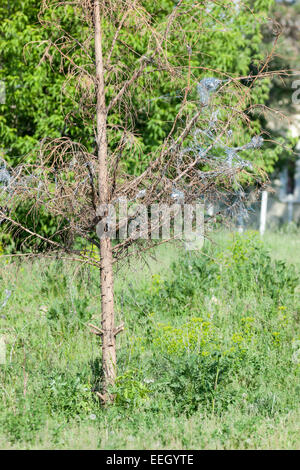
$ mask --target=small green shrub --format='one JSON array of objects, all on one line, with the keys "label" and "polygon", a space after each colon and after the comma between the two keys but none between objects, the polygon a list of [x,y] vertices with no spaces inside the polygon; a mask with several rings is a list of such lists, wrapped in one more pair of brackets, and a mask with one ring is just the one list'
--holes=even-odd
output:
[{"label": "small green shrub", "polygon": [[139,407],[139,406],[144,404],[147,399],[148,399],[150,391],[146,384],[142,381],[141,374],[137,369],[128,369],[127,371],[117,377],[116,381],[115,386],[111,388],[110,392],[114,395],[115,399],[115,405],[130,409]]},{"label": "small green shrub", "polygon": [[189,321],[178,327],[174,327],[169,324],[158,323],[156,326],[153,341],[154,346],[164,354],[175,355],[188,355],[196,353],[206,356],[213,350],[217,349],[217,337],[215,333],[213,324],[209,321],[204,321],[203,318],[192,317]]}]

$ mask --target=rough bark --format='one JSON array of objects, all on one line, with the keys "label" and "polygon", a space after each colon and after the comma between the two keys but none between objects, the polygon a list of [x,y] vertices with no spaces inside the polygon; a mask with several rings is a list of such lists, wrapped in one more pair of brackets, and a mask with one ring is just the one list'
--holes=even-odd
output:
[{"label": "rough bark", "polygon": [[[102,332],[102,362],[104,378],[103,383],[103,393],[102,398],[104,402],[110,399],[108,392],[109,386],[115,384],[116,372],[116,339],[114,311],[114,296],[112,251],[111,240],[107,237],[100,240],[100,270],[101,292]],[[94,5],[95,45],[96,71],[97,93],[97,105],[96,109],[97,127],[98,166],[99,176],[99,199],[100,205],[106,205],[109,201],[109,189],[107,153],[107,112],[105,100],[105,92],[104,73],[102,49],[102,38],[100,8],[99,1],[96,0]]]}]

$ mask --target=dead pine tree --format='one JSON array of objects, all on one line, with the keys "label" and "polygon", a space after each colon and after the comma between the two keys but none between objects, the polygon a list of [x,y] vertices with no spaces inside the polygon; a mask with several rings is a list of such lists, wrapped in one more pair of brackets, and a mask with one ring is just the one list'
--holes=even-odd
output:
[{"label": "dead pine tree", "polygon": [[[103,401],[107,401],[107,396],[108,386],[115,384],[116,372],[116,336],[118,331],[115,327],[114,300],[113,261],[112,248],[112,244],[109,237],[105,237],[101,240],[100,247],[100,275],[101,295],[102,329],[101,333],[102,341],[102,362],[104,378],[104,390]],[[99,204],[105,205],[109,203],[108,151],[107,136],[107,112],[105,96],[105,88],[104,69],[102,47],[102,36],[100,6],[100,2],[95,0],[94,5],[95,52],[96,68],[96,113],[97,129],[96,134],[98,153]],[[104,212],[103,216],[108,216]]]},{"label": "dead pine tree", "polygon": [[[103,388],[97,393],[103,402],[107,403],[113,399],[111,389],[115,384],[117,373],[116,336],[124,327],[115,325],[114,292],[114,266],[116,262],[144,252],[162,241],[151,237],[151,228],[148,223],[141,224],[141,210],[149,211],[154,206],[173,207],[175,202],[179,211],[186,204],[192,205],[201,202],[221,203],[220,215],[235,211],[240,213],[246,198],[244,185],[248,180],[262,182],[265,176],[261,170],[248,160],[249,155],[259,151],[264,139],[251,132],[251,87],[244,87],[238,78],[233,78],[223,72],[193,65],[193,56],[199,37],[207,26],[202,3],[179,0],[169,12],[156,20],[140,0],[76,0],[70,1],[44,0],[39,20],[49,33],[49,39],[38,45],[43,54],[40,60],[60,61],[60,71],[66,78],[63,91],[74,104],[74,110],[65,117],[69,127],[79,118],[90,136],[86,142],[73,141],[68,134],[54,140],[45,138],[29,161],[25,158],[16,168],[7,169],[7,182],[2,189],[1,217],[8,230],[24,234],[23,249],[30,256],[44,252],[46,256],[58,256],[94,266],[100,269],[101,311],[101,325],[90,324],[92,331],[102,339]],[[143,151],[140,141],[140,127],[151,114],[151,102],[158,99],[173,103],[173,117],[166,123],[161,143],[151,150]],[[56,221],[57,232],[50,237],[31,227],[17,217],[17,208],[23,204],[30,204],[29,217],[38,217],[41,210]],[[130,207],[130,215],[116,222],[110,220],[110,208],[115,206],[117,212],[124,197]],[[62,20],[67,12],[83,24],[80,35],[73,35],[66,29]],[[126,162],[134,155],[137,161],[137,169],[131,172]],[[133,36],[142,37],[139,49],[135,49],[130,41]],[[269,74],[263,66],[253,80],[264,78]],[[93,246],[98,246],[100,253],[99,261],[94,256]],[[164,217],[159,217],[156,230],[165,224]],[[131,222],[136,230],[124,230]],[[233,4],[228,0],[229,13]],[[162,96],[158,93],[162,90],[168,91]]]}]

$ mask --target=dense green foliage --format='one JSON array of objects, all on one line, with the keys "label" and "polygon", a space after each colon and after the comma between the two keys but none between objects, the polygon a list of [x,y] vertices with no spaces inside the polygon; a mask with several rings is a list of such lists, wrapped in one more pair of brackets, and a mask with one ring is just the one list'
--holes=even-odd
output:
[{"label": "dense green foliage", "polygon": [[[38,23],[38,15],[41,2],[36,0],[2,1],[0,9],[1,30],[0,59],[0,80],[4,81],[6,90],[6,103],[0,106],[0,139],[1,145],[9,162],[14,165],[23,157],[34,150],[39,142],[45,138],[54,138],[67,135],[75,139],[85,139],[84,127],[77,129],[76,123],[69,128],[64,118],[73,108],[73,101],[62,91],[65,78],[60,65],[60,56],[52,50],[47,54],[47,39],[51,36],[58,38],[61,32],[54,23],[47,31]],[[71,34],[76,32],[80,34],[82,28],[79,21],[66,15],[62,20],[62,27],[66,26]]]},{"label": "dense green foliage", "polygon": [[[82,123],[82,114],[78,103],[90,85],[83,80],[78,90],[69,76],[69,63],[62,64],[60,55],[55,47],[48,47],[50,37],[54,43],[66,33],[82,43],[90,31],[82,24],[71,7],[63,7],[48,11],[42,18],[53,23],[48,23],[42,27],[38,22],[39,0],[16,0],[12,2],[5,0],[0,6],[0,79],[6,83],[6,104],[0,105],[0,142],[9,163],[15,165],[23,157],[34,150],[42,139],[66,136],[83,143],[90,151],[94,152],[94,138],[91,115],[89,123]],[[242,4],[237,8],[228,0],[222,3],[204,2],[197,19],[201,24],[202,35],[195,37],[193,19],[186,15],[182,20],[192,52],[191,63],[194,81],[206,75],[246,77],[253,68],[259,69],[259,61],[263,59],[261,48],[262,37],[261,28],[273,0],[253,0],[251,4],[252,10]],[[128,97],[129,117],[124,106],[109,115],[111,129],[109,136],[110,145],[113,149],[119,139],[118,125],[131,122],[135,132],[135,151],[125,149],[125,167],[132,172],[139,172],[146,154],[153,152],[159,146],[169,130],[182,98],[180,90],[187,85],[188,66],[188,52],[185,45],[177,39],[176,30],[171,37],[172,45],[168,51],[168,58],[172,63],[172,57],[176,58],[176,63],[186,68],[179,81],[170,81],[167,73],[152,74],[151,93],[146,86],[147,74],[140,79],[133,95]],[[112,98],[119,86],[124,63],[129,70],[138,67],[138,58],[147,53],[148,38],[146,34],[134,34],[130,24],[123,28],[112,57],[112,62],[118,72],[107,88],[107,99]],[[158,31],[166,16],[174,6],[174,2],[169,0],[158,2],[142,2],[154,20],[154,24]],[[241,81],[247,92],[252,87],[251,105],[262,104],[268,99],[269,85],[267,81]],[[70,58],[80,65],[85,64],[92,73],[93,64],[86,64],[94,56],[91,42],[87,57],[78,46],[67,49]],[[255,159],[268,170],[272,168],[277,153],[268,149]],[[111,23],[105,22],[105,55],[111,44],[115,29]],[[250,113],[253,123],[251,134],[260,132],[259,119]],[[239,132],[239,142],[249,141],[245,126]],[[67,77],[68,85],[63,86]],[[228,97],[229,104],[233,97]]]},{"label": "dense green foliage", "polygon": [[[207,243],[202,254],[180,252],[180,258],[174,259],[179,250],[157,251],[158,263],[152,265],[152,276],[149,281],[149,272],[128,273],[127,269],[117,277],[116,294],[119,320],[125,320],[126,330],[118,339],[119,369],[115,389],[116,403],[105,410],[99,407],[92,390],[98,389],[101,366],[99,341],[88,330],[86,323],[98,316],[98,273],[74,269],[58,261],[50,263],[11,264],[1,259],[1,299],[5,298],[5,288],[13,292],[1,314],[0,333],[5,335],[7,343],[7,364],[0,366],[1,388],[0,422],[1,426],[0,441],[2,446],[30,447],[171,448],[298,448],[297,428],[299,397],[299,354],[300,348],[299,311],[299,267],[273,257],[254,233],[243,236],[224,236],[213,244]],[[286,236],[275,235],[276,254],[284,249],[290,259],[299,247],[298,234]]]}]

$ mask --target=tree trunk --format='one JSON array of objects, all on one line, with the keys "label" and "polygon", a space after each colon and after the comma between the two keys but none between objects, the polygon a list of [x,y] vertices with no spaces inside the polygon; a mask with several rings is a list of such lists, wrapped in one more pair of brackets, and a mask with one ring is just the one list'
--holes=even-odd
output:
[{"label": "tree trunk", "polygon": [[[110,400],[108,392],[109,386],[115,384],[116,372],[116,336],[114,312],[113,269],[111,239],[102,237],[100,241],[100,270],[101,292],[102,328],[102,362],[104,377],[102,398],[105,403]],[[106,205],[109,201],[109,187],[107,157],[107,113],[105,99],[105,92],[104,73],[102,49],[102,36],[100,10],[99,0],[95,0],[94,7],[95,47],[96,69],[97,97],[96,111],[97,125],[97,136],[99,184],[99,201],[101,206]]]},{"label": "tree trunk", "polygon": [[107,238],[101,241],[100,255],[101,261],[100,273],[101,281],[101,297],[102,319],[102,362],[104,377],[103,388],[104,396],[104,401],[108,401],[110,399],[108,393],[108,388],[110,385],[114,385],[116,376],[116,335],[115,330],[114,307],[113,276],[112,261],[111,240]]}]

